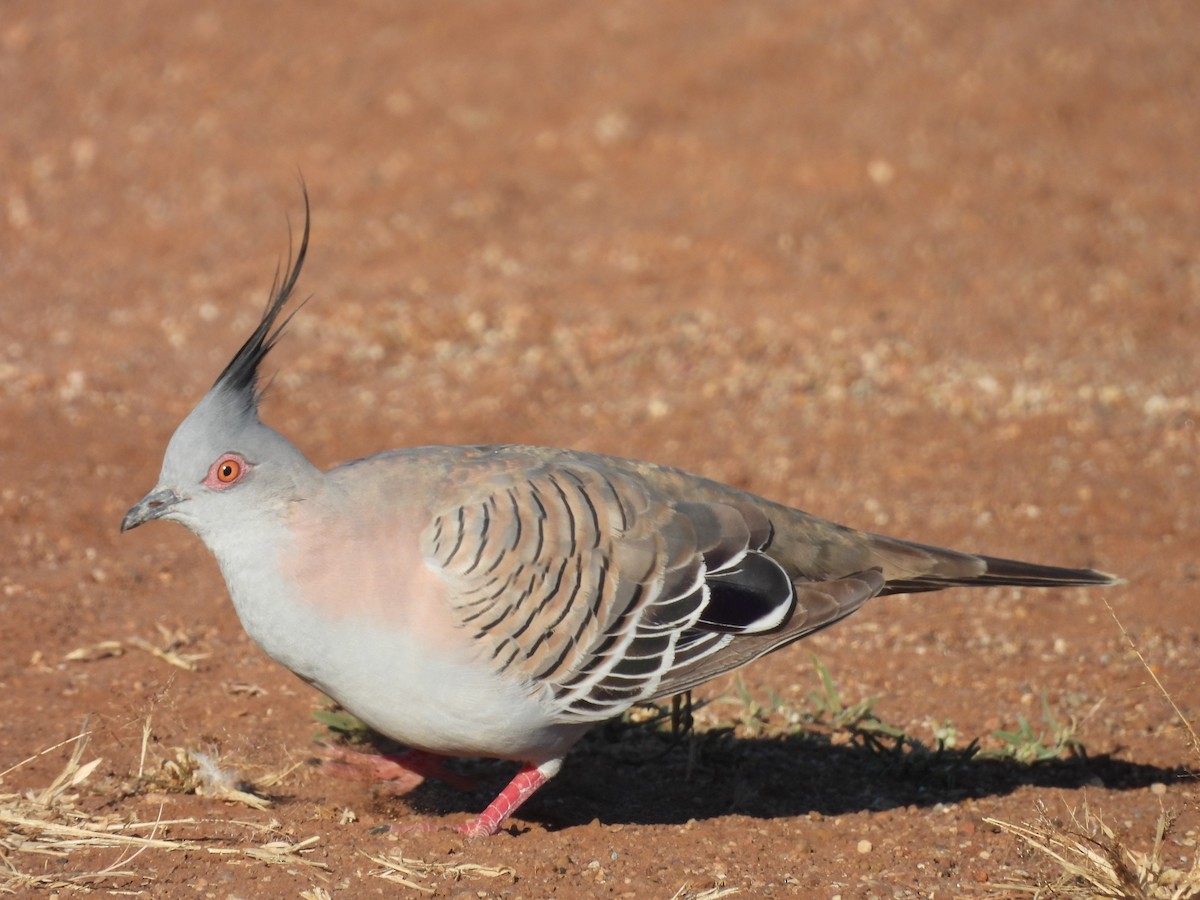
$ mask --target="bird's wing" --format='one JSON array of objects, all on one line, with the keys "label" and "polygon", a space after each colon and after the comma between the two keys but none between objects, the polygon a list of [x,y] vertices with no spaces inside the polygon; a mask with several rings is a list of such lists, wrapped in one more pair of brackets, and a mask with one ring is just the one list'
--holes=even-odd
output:
[{"label": "bird's wing", "polygon": [[671,498],[638,473],[604,465],[602,458],[561,456],[526,469],[499,471],[465,500],[436,514],[422,536],[422,554],[445,580],[451,605],[498,676],[522,678],[551,690],[564,720],[589,721],[607,718],[636,702],[686,689],[848,614],[883,585],[878,573],[821,584],[795,584],[781,566],[765,553],[775,529],[765,512],[750,502],[684,502]]}]

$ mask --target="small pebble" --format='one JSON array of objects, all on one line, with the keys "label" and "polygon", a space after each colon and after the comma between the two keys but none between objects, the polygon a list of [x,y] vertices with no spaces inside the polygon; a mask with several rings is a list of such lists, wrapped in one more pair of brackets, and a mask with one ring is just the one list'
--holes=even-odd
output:
[{"label": "small pebble", "polygon": [[1153,795],[1160,796],[1165,795],[1167,789],[1165,784],[1158,782],[1150,784],[1150,791]]},{"label": "small pebble", "polygon": [[857,845],[857,852],[860,854],[866,854],[871,852],[873,848],[872,841],[865,839],[861,839]]}]

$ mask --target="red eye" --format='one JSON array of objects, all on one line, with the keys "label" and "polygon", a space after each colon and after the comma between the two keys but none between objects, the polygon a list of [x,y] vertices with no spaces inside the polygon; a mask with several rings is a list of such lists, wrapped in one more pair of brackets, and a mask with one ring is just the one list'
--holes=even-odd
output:
[{"label": "red eye", "polygon": [[250,467],[243,457],[235,453],[226,453],[214,462],[203,482],[208,487],[220,490],[234,485],[243,477]]}]

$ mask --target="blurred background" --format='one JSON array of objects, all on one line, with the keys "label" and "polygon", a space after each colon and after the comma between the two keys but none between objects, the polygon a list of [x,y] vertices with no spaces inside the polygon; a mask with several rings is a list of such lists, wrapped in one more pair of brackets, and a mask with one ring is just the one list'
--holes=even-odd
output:
[{"label": "blurred background", "polygon": [[[1117,571],[1130,583],[1104,595],[1157,660],[1184,709],[1195,709],[1200,640],[1196,607],[1196,419],[1200,393],[1200,9],[1193,4],[664,2],[435,4],[383,3],[6,2],[0,16],[0,576],[6,722],[28,719],[28,703],[55,711],[0,733],[0,751],[15,759],[64,736],[87,710],[130,722],[143,694],[167,690],[179,713],[160,740],[180,740],[197,726],[245,742],[245,720],[213,703],[223,666],[261,666],[260,678],[291,684],[245,645],[214,564],[183,529],[159,527],[116,539],[121,513],[154,484],[165,441],[256,322],[277,265],[297,246],[307,185],[314,231],[299,294],[312,297],[265,368],[277,376],[262,414],[322,465],[401,445],[535,442],[619,454],[680,466],[855,526],[988,553]],[[985,732],[994,709],[1047,686],[1108,704],[1093,718],[1088,747],[1173,766],[1183,760],[1177,721],[1159,706],[1095,592],[1069,600],[951,595],[881,603],[814,644],[852,686],[888,695],[901,722],[947,712],[970,734]],[[155,631],[184,628],[212,654],[207,676],[176,682],[128,657],[86,668],[61,664],[65,652],[93,640]],[[754,669],[757,684],[786,683],[806,655]],[[1000,679],[981,701],[978,670]],[[308,722],[286,737],[303,751]]]}]

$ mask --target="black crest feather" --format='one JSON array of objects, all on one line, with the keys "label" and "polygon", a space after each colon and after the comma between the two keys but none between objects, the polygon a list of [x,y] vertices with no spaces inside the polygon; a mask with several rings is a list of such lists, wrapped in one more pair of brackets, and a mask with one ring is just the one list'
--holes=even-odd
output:
[{"label": "black crest feather", "polygon": [[291,319],[300,307],[295,308],[276,328],[275,323],[289,300],[299,277],[306,255],[310,233],[310,215],[309,200],[306,188],[301,184],[304,203],[304,227],[298,251],[293,262],[290,239],[287,263],[281,268],[277,267],[268,301],[259,324],[221,373],[214,384],[213,390],[243,398],[251,409],[256,408],[259,397],[257,386],[259,365],[281,336]]}]

